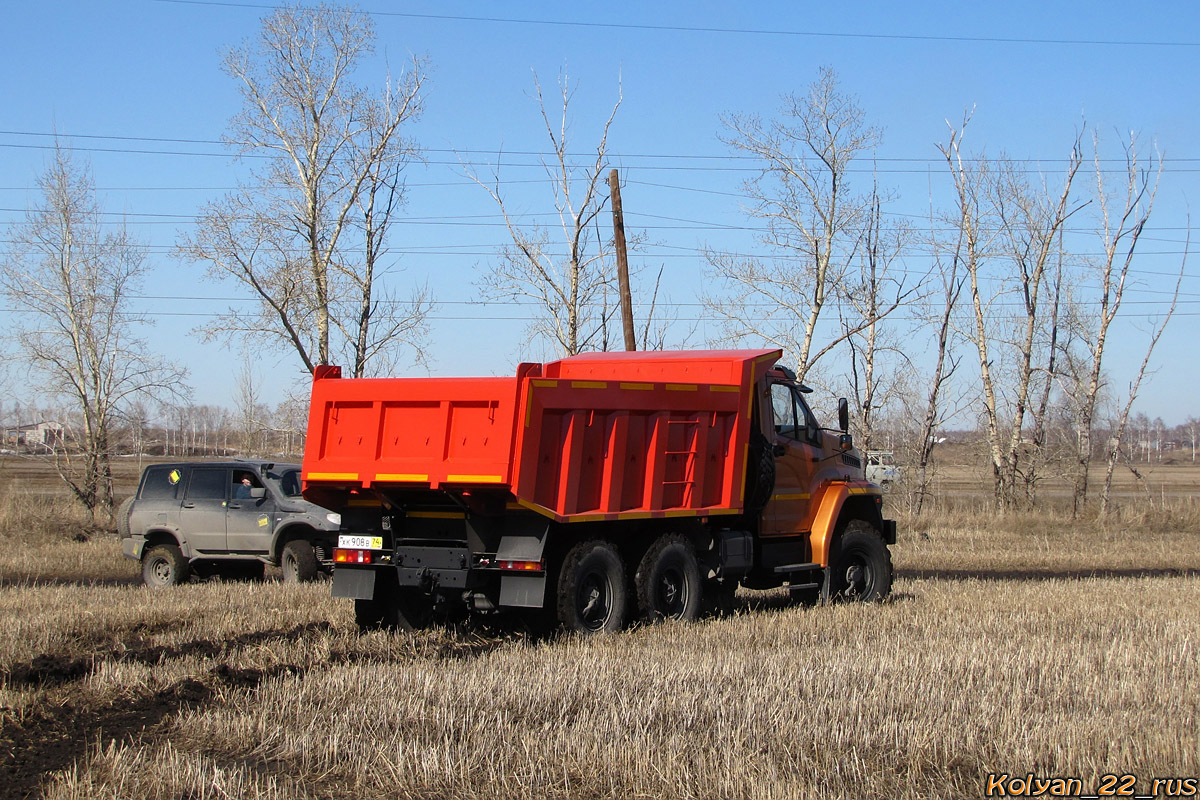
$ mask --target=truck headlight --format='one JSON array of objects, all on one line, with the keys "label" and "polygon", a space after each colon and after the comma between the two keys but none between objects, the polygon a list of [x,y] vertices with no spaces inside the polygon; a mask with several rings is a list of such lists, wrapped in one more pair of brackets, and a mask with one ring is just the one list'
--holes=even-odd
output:
[{"label": "truck headlight", "polygon": [[340,513],[331,512],[326,514],[326,518],[328,522],[334,525],[341,526],[341,517]]}]

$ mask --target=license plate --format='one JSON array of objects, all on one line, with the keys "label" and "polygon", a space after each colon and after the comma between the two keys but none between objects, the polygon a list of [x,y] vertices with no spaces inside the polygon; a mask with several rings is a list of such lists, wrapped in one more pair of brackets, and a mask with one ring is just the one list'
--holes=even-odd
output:
[{"label": "license plate", "polygon": [[339,535],[338,540],[338,547],[348,549],[383,550],[383,537],[379,536],[345,535]]}]

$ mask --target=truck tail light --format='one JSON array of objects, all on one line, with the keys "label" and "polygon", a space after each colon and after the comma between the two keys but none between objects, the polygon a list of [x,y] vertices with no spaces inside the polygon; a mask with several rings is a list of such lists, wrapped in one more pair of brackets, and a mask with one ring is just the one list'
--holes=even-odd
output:
[{"label": "truck tail light", "polygon": [[357,564],[367,564],[372,563],[372,551],[367,550],[335,548],[334,553],[334,563]]},{"label": "truck tail light", "polygon": [[499,560],[498,565],[499,569],[503,571],[529,572],[544,571],[544,564],[542,561],[514,560]]}]

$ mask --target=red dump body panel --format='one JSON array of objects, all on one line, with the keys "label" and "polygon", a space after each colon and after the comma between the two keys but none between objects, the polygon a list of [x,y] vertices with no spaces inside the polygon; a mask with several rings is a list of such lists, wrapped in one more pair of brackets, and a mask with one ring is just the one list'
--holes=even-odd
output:
[{"label": "red dump body panel", "polygon": [[523,505],[562,521],[740,512],[742,504],[753,385],[781,354],[776,350],[589,354],[540,365],[522,365],[516,378],[338,379],[319,371],[314,380],[304,467],[305,491],[330,502],[329,489],[504,487]]}]

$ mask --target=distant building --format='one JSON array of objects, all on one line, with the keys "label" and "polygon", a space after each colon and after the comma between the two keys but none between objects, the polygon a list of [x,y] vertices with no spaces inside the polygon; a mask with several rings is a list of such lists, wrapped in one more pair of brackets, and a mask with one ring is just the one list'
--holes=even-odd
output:
[{"label": "distant building", "polygon": [[3,439],[7,448],[24,447],[39,449],[54,449],[64,443],[65,433],[64,426],[60,423],[45,421],[25,425],[4,427]]}]

